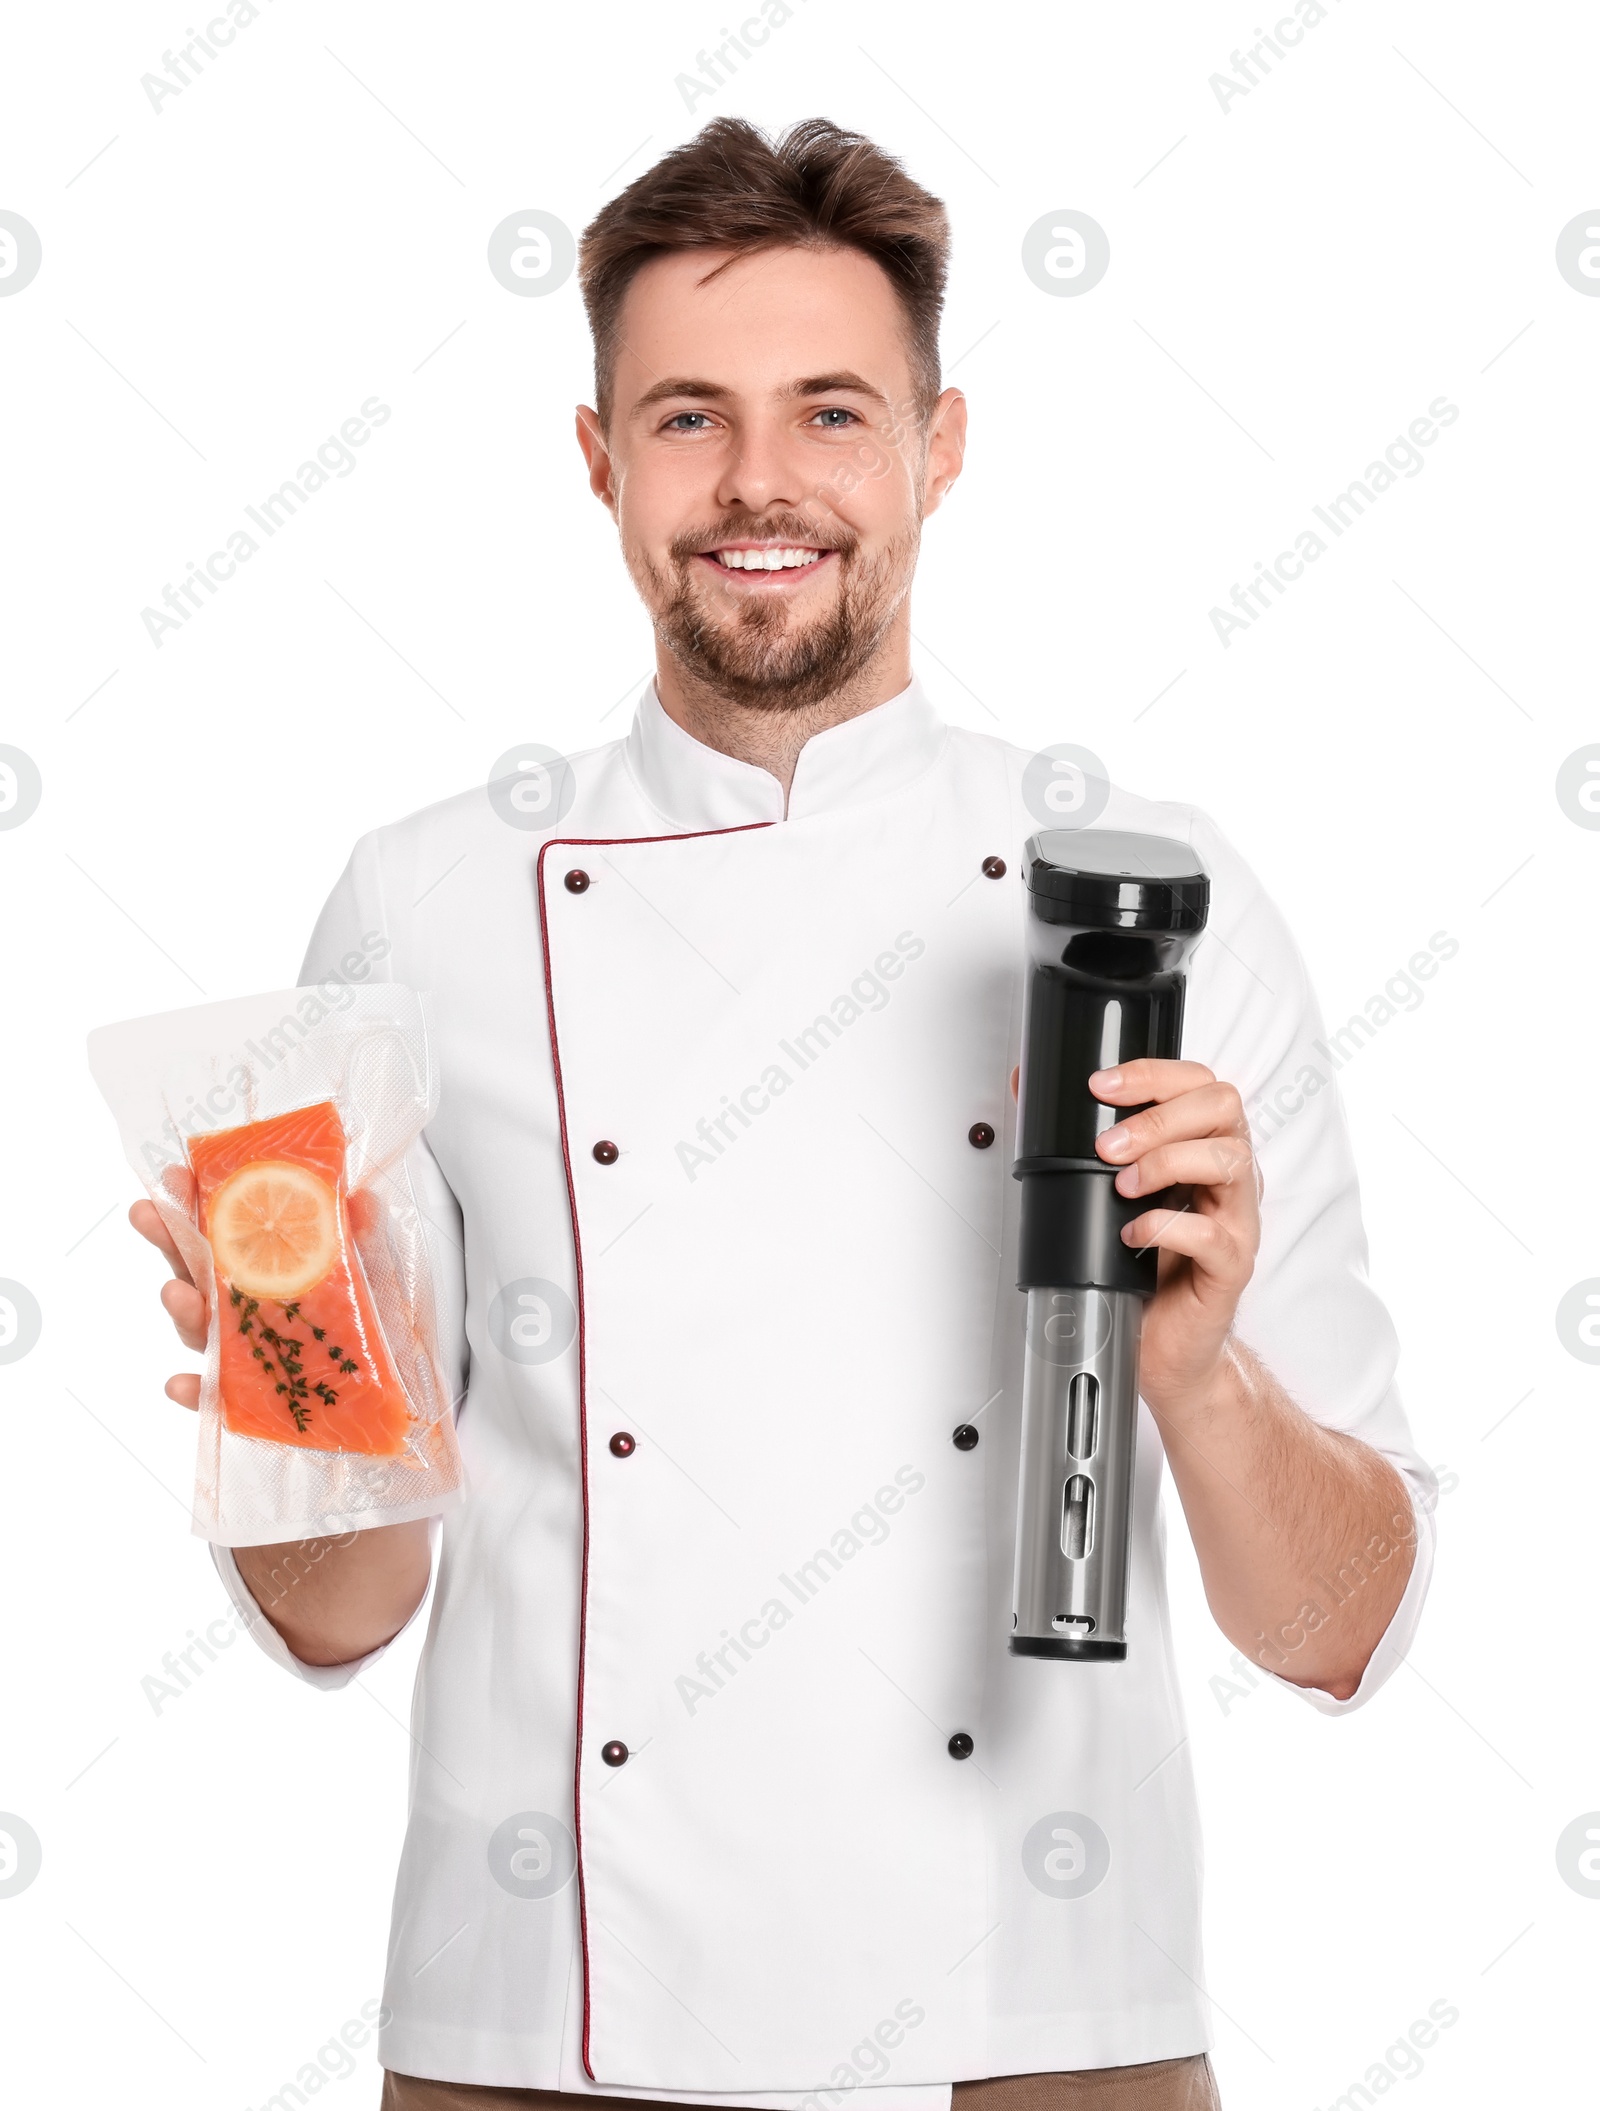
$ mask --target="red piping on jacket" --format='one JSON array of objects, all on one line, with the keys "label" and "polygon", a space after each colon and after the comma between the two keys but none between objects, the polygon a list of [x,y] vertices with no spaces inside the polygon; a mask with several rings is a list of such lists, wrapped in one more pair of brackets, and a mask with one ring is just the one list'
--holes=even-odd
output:
[{"label": "red piping on jacket", "polygon": [[582,2055],[585,2071],[591,2081],[597,2080],[590,2058],[591,1980],[581,1809],[590,1530],[587,1433],[586,1332],[583,1260],[556,1021],[544,879],[545,859],[553,848],[619,847],[643,843],[684,841],[769,827],[774,823],[758,822],[727,828],[625,838],[551,838],[540,848],[536,868],[546,1010],[575,1261],[580,1425],[579,1431],[583,1518],[574,1765],[573,1808],[581,1940],[584,1970]]}]

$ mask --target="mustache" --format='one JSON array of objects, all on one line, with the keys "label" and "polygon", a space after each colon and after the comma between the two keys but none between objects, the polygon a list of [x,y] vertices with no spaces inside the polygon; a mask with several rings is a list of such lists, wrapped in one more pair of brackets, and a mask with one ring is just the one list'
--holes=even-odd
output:
[{"label": "mustache", "polygon": [[847,557],[858,549],[860,537],[842,523],[835,522],[820,525],[797,512],[780,511],[761,517],[748,513],[731,513],[704,529],[694,528],[674,537],[667,547],[671,558],[680,567],[696,556],[723,545],[743,540],[783,542],[797,547],[812,547],[836,551]]}]

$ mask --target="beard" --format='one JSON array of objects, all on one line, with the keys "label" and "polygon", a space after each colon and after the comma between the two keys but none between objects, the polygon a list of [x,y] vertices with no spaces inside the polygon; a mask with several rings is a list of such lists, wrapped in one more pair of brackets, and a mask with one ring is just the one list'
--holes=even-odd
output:
[{"label": "beard", "polygon": [[[732,514],[711,528],[680,534],[669,546],[670,569],[662,572],[641,554],[636,575],[659,636],[690,678],[731,703],[776,711],[800,711],[820,703],[849,685],[874,658],[909,588],[918,542],[915,525],[871,558],[863,554],[859,536],[833,521],[826,535],[802,516],[782,513],[764,519]],[[711,606],[713,583],[699,572],[701,551],[745,538],[781,540],[800,547],[821,547],[836,551],[839,579],[832,607],[803,619],[781,601],[751,598],[745,605],[718,611]]]}]

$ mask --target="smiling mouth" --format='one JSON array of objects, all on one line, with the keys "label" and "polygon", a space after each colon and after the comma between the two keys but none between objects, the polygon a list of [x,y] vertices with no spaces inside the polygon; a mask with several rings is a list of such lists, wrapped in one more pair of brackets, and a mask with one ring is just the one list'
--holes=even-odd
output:
[{"label": "smiling mouth", "polygon": [[835,557],[838,552],[820,547],[781,543],[760,543],[743,542],[717,546],[696,555],[723,576],[765,588],[791,586]]}]

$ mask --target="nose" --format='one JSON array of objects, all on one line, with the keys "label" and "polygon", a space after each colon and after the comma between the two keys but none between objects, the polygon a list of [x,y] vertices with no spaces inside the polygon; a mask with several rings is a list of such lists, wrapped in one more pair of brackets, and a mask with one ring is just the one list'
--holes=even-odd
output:
[{"label": "nose", "polygon": [[734,445],[725,456],[716,491],[717,503],[726,511],[746,511],[756,516],[782,509],[792,511],[804,509],[808,498],[815,497],[814,480],[806,477],[803,448],[780,416],[756,414],[741,420],[734,435]]}]

